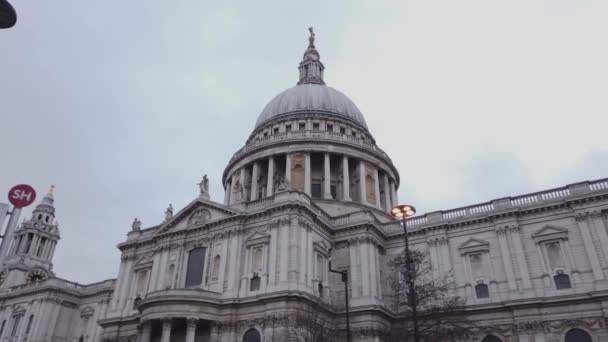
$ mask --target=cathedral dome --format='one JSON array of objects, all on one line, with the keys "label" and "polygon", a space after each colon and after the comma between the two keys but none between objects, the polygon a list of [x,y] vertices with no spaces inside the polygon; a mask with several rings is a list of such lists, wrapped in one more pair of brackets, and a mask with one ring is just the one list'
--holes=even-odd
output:
[{"label": "cathedral dome", "polygon": [[285,90],[272,99],[265,107],[259,117],[256,123],[256,128],[261,126],[265,122],[282,115],[304,111],[314,111],[334,114],[351,120],[367,129],[367,125],[362,114],[355,104],[345,95],[337,90],[323,84],[311,83],[304,83]]}]

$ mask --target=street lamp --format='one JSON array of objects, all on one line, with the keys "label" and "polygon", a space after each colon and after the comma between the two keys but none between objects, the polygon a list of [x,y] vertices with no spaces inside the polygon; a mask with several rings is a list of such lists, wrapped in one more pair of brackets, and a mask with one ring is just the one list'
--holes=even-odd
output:
[{"label": "street lamp", "polygon": [[341,279],[344,284],[345,296],[345,306],[346,322],[347,338],[347,342],[351,342],[351,337],[349,317],[349,306],[348,283],[348,272],[347,270],[339,271],[332,269],[331,262],[330,260],[329,263],[329,272],[341,274]]},{"label": "street lamp", "polygon": [[404,231],[405,251],[406,274],[408,289],[408,300],[410,304],[412,312],[412,318],[414,329],[414,342],[419,342],[419,337],[417,317],[417,300],[415,290],[412,268],[412,263],[408,240],[407,225],[406,219],[416,214],[416,208],[410,205],[398,205],[391,210],[391,215],[396,219],[401,219]]},{"label": "street lamp", "polygon": [[0,0],[0,29],[10,28],[16,24],[17,18],[16,12],[12,6],[8,1],[4,0]]}]

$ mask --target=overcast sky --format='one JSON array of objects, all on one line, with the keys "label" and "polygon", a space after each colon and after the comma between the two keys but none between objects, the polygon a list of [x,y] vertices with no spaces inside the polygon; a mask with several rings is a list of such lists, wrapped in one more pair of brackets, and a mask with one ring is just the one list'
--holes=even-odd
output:
[{"label": "overcast sky", "polygon": [[416,205],[420,212],[442,210],[608,176],[608,0],[412,1],[250,1],[152,0],[146,1],[10,0],[20,15],[16,28],[0,31],[0,191],[3,195],[15,183],[33,184],[41,197],[52,183],[57,185],[56,206],[62,239],[55,253],[55,272],[61,277],[84,283],[117,276],[119,255],[116,245],[124,240],[134,216],[142,219],[144,227],[159,223],[169,202],[177,211],[197,196],[196,184],[205,172],[210,176],[212,199],[222,201],[221,173],[233,153],[243,145],[266,101],[297,82],[297,66],[306,47],[309,26],[315,26],[317,48],[326,67],[325,82],[347,94],[360,107],[379,146],[389,154],[401,174],[400,200]]}]

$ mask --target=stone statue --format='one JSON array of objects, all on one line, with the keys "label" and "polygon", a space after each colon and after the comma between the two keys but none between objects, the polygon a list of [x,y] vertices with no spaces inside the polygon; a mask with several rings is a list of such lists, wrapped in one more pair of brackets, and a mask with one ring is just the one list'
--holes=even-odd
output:
[{"label": "stone statue", "polygon": [[205,174],[202,179],[200,183],[196,184],[199,186],[200,192],[200,196],[204,198],[209,199],[210,198],[209,191],[209,180],[206,174]]},{"label": "stone statue", "polygon": [[173,209],[172,204],[169,204],[169,206],[165,211],[165,221],[169,221],[172,218],[173,214]]},{"label": "stone statue", "polygon": [[141,228],[141,221],[136,218],[135,218],[132,224],[132,230],[135,231],[139,231]]},{"label": "stone statue", "polygon": [[309,40],[309,47],[314,47],[315,33],[313,31],[313,27],[309,27],[308,29],[310,33]]}]

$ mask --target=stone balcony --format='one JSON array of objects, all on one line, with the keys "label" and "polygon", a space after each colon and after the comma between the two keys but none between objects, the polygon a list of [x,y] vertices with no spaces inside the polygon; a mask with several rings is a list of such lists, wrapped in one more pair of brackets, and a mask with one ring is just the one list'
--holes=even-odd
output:
[{"label": "stone balcony", "polygon": [[269,135],[265,137],[255,140],[249,142],[234,154],[229,163],[231,163],[247,153],[272,145],[288,141],[291,143],[315,141],[321,143],[337,143],[363,149],[369,151],[386,160],[392,162],[385,152],[368,139],[364,139],[360,137],[337,132],[310,130],[302,130],[298,131],[283,132]]}]

